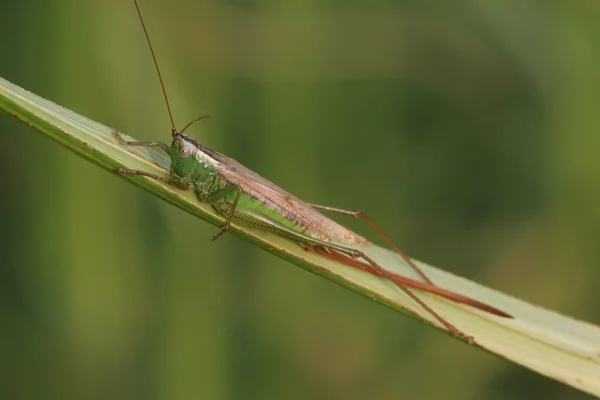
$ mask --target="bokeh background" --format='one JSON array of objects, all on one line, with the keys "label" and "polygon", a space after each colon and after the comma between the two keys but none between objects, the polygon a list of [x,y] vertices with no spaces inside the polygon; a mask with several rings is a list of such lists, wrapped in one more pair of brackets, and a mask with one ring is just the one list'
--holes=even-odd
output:
[{"label": "bokeh background", "polygon": [[[412,256],[527,300],[599,324],[600,232],[600,110],[600,6],[592,1],[553,2],[513,0],[402,1],[394,0],[202,0],[140,0],[163,71],[179,128],[197,115],[211,115],[190,132],[197,140],[236,159],[307,201],[365,210]],[[68,152],[45,137],[3,115],[0,121],[0,262],[0,399],[429,399],[583,399],[589,396],[472,348],[226,235],[214,244],[208,240],[217,228],[197,220]],[[169,123],[147,47],[132,1],[28,0],[3,4],[0,20],[0,75],[42,96],[142,140],[169,140]],[[360,222],[340,219],[349,226],[376,239]]]}]

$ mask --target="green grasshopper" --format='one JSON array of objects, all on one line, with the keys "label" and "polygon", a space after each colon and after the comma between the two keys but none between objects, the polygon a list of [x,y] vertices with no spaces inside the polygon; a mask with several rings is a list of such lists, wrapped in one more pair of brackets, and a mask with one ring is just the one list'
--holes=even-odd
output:
[{"label": "green grasshopper", "polygon": [[[158,180],[185,190],[192,189],[200,202],[210,204],[216,212],[225,218],[224,226],[210,239],[215,240],[225,233],[233,223],[270,232],[295,242],[304,248],[327,258],[390,280],[433,317],[453,335],[474,344],[473,338],[463,333],[443,318],[415,295],[408,287],[432,293],[453,301],[469,305],[499,316],[510,318],[511,316],[495,308],[470,298],[435,286],[414,262],[398,248],[392,240],[365,214],[358,210],[349,210],[307,203],[292,195],[234,160],[204,146],[184,133],[192,124],[204,117],[194,119],[180,131],[176,129],[162,76],[137,0],[133,0],[145,34],[159,79],[171,124],[172,145],[161,142],[131,142],[124,140],[116,129],[113,134],[121,144],[129,146],[156,146],[165,151],[171,158],[170,174],[165,177],[143,171],[119,168],[118,173],[144,176]],[[417,272],[424,282],[417,281],[386,270],[361,251],[351,246],[370,245],[368,240],[326,217],[317,210],[339,213],[363,219],[398,253],[407,264]]]}]

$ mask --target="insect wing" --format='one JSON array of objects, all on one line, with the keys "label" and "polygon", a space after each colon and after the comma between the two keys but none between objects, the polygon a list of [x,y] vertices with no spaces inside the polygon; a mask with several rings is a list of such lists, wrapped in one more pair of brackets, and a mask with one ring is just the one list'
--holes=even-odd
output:
[{"label": "insect wing", "polygon": [[364,238],[345,228],[322,214],[303,201],[236,161],[217,152],[204,148],[211,157],[220,163],[217,167],[218,173],[229,182],[242,188],[243,192],[262,202],[270,208],[290,219],[306,229],[306,233],[324,240],[332,240],[344,243],[365,245],[371,243]]}]

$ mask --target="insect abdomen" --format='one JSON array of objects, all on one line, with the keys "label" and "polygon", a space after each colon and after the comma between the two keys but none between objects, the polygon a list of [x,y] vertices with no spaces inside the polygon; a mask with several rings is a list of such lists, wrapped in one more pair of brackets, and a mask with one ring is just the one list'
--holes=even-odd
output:
[{"label": "insect abdomen", "polygon": [[[295,221],[278,212],[262,202],[260,200],[246,194],[242,194],[238,202],[237,209],[241,210],[245,209],[264,216],[298,233],[306,233],[306,228],[302,226]],[[236,192],[228,196],[231,204],[235,198]]]}]

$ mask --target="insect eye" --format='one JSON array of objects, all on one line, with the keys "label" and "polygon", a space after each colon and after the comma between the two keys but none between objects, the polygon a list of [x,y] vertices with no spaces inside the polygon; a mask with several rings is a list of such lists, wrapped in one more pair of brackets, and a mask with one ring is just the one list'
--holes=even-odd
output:
[{"label": "insect eye", "polygon": [[186,158],[190,156],[191,152],[191,150],[189,146],[183,145],[179,150],[179,156],[182,158]]}]

